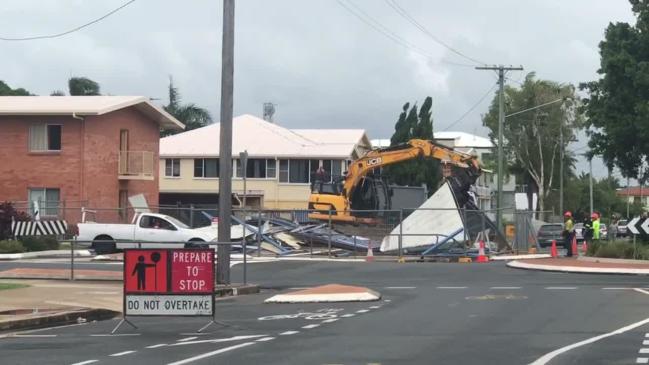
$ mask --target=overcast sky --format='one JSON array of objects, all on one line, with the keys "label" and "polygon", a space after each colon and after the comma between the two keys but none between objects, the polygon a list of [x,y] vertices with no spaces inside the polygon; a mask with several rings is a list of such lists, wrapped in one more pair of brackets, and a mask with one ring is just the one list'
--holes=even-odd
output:
[{"label": "overcast sky", "polygon": [[[383,0],[343,0],[350,7],[355,5],[391,32],[419,50],[402,47],[357,18],[335,0],[237,0],[236,8],[234,115],[247,113],[261,116],[263,102],[277,103],[275,121],[284,126],[300,128],[365,128],[370,138],[389,138],[402,105],[407,101],[420,103],[427,96],[433,96],[434,130],[445,129],[460,117],[493,87],[496,80],[495,73],[452,64],[474,64],[440,45],[403,18]],[[222,2],[214,0],[139,0],[97,24],[61,38],[23,42],[1,42],[0,77],[13,87],[24,87],[33,93],[45,95],[56,89],[66,90],[69,76],[86,76],[100,83],[103,94],[144,95],[166,101],[168,78],[171,74],[185,101],[195,103],[210,110],[216,121],[219,114]],[[576,83],[595,79],[599,62],[598,45],[609,22],[634,20],[627,0],[555,0],[533,1],[505,0],[490,1],[472,0],[396,0],[396,2],[438,39],[471,58],[487,63],[522,65],[526,72],[535,71],[538,77],[566,83]],[[94,19],[123,4],[127,0],[2,0],[1,7],[0,37],[17,37],[57,33]],[[493,96],[489,95],[476,109],[449,129],[487,136],[487,131],[481,124],[481,114],[485,113]],[[603,176],[605,172],[600,163],[595,163],[595,176]],[[587,143],[583,137],[570,148],[578,149]],[[509,76],[516,81],[522,78],[522,73],[513,71]]]}]

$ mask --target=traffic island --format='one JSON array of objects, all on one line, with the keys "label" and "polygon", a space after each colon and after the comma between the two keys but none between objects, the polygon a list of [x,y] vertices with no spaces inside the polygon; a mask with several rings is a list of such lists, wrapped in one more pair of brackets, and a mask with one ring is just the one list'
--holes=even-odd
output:
[{"label": "traffic island", "polygon": [[[0,279],[50,279],[69,280],[71,276],[71,271],[67,269],[21,268],[9,269],[11,270],[0,271]],[[74,279],[79,280],[104,281],[121,281],[123,278],[123,272],[104,270],[80,270],[74,269]]]},{"label": "traffic island", "polygon": [[359,302],[376,301],[381,298],[381,294],[368,288],[362,287],[337,284],[329,284],[321,286],[276,295],[265,300],[265,303],[310,303],[333,302]]},{"label": "traffic island", "polygon": [[532,270],[560,272],[597,274],[614,274],[637,275],[649,275],[649,262],[638,260],[628,260],[579,257],[581,258],[554,258],[527,260],[517,260],[511,261],[506,265],[513,268]]},{"label": "traffic island", "polygon": [[80,308],[76,309],[67,309],[51,310],[43,309],[13,310],[0,312],[0,332],[32,329],[64,325],[110,319],[116,317],[119,313],[111,310],[98,308]]}]

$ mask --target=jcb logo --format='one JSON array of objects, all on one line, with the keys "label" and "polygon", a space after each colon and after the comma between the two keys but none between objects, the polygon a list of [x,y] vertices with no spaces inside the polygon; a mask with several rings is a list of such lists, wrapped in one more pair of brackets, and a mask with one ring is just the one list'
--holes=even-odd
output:
[{"label": "jcb logo", "polygon": [[370,159],[367,161],[367,165],[370,166],[377,165],[382,163],[382,158],[378,157],[379,158],[374,158]]}]

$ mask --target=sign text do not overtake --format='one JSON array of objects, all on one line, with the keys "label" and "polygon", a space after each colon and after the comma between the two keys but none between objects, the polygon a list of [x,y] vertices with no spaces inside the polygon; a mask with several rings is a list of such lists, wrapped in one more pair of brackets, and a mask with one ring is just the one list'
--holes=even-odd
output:
[{"label": "sign text do not overtake", "polygon": [[142,316],[151,315],[208,316],[214,314],[214,302],[213,298],[214,282],[214,249],[134,249],[124,251],[124,314]]}]

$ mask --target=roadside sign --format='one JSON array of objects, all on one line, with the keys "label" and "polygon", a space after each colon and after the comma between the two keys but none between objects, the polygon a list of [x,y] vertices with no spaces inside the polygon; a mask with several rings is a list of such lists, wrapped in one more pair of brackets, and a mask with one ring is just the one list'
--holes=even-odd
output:
[{"label": "roadside sign", "polygon": [[628,230],[633,234],[636,235],[640,234],[640,231],[639,231],[637,226],[636,226],[640,219],[640,217],[636,217],[632,219],[627,225]]},{"label": "roadside sign", "polygon": [[124,251],[124,315],[149,316],[214,316],[214,249],[129,249]]},{"label": "roadside sign", "polygon": [[644,231],[644,233],[649,235],[649,219],[645,219],[640,225],[640,230],[643,231]]}]

